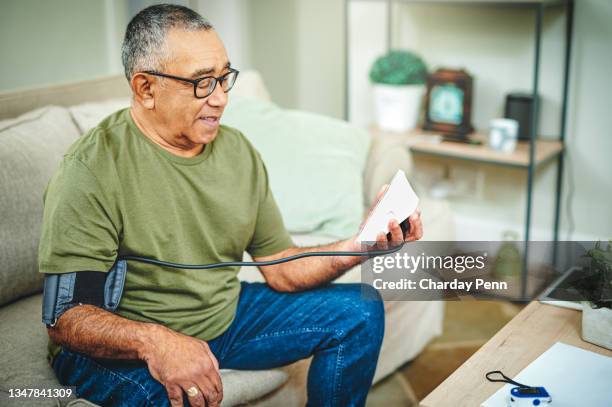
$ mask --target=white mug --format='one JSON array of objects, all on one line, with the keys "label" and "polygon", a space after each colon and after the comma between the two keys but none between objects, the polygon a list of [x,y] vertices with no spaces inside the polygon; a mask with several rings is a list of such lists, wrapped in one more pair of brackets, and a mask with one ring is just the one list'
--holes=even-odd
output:
[{"label": "white mug", "polygon": [[492,119],[490,123],[489,146],[492,149],[508,153],[510,153],[514,151],[516,147],[518,135],[518,129],[519,125],[517,120],[504,118]]}]

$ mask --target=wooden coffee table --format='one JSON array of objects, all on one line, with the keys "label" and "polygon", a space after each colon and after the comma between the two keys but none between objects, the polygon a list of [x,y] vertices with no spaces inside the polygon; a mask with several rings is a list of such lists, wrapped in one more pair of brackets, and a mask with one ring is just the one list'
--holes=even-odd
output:
[{"label": "wooden coffee table", "polygon": [[422,401],[420,405],[424,407],[478,407],[501,387],[504,383],[490,383],[485,378],[485,373],[494,370],[500,370],[512,378],[554,344],[560,342],[612,357],[612,351],[583,341],[580,336],[581,324],[581,312],[575,310],[548,305],[534,301],[525,308],[459,368]]}]

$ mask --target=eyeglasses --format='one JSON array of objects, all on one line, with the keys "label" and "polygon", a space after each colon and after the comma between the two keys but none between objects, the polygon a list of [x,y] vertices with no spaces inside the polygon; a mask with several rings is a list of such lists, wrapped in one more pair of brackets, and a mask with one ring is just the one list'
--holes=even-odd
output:
[{"label": "eyeglasses", "polygon": [[190,79],[153,71],[145,71],[145,73],[152,75],[181,81],[191,83],[194,87],[194,96],[199,99],[202,99],[207,97],[213,93],[216,87],[217,83],[220,83],[223,90],[226,93],[230,91],[234,85],[240,71],[229,67],[229,72],[219,77],[208,76],[196,79]]}]

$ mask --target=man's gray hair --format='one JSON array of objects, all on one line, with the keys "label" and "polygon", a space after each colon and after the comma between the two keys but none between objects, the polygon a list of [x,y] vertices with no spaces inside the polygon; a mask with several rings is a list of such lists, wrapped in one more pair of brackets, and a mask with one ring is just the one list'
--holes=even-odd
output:
[{"label": "man's gray hair", "polygon": [[122,60],[126,77],[130,82],[132,75],[136,72],[161,69],[164,58],[168,56],[166,46],[166,34],[172,28],[178,28],[190,31],[201,30],[209,30],[213,28],[210,22],[196,12],[186,7],[169,4],[158,4],[146,8],[142,10],[132,18],[127,27],[122,47]]}]

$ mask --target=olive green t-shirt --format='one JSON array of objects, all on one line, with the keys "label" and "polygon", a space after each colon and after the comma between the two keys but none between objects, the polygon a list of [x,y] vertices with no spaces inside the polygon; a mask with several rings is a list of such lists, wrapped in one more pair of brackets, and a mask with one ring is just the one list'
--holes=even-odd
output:
[{"label": "olive green t-shirt", "polygon": [[[244,250],[255,256],[273,255],[293,245],[271,191],[266,169],[259,154],[245,137],[236,129],[220,125],[217,137],[199,155],[187,158],[174,155],[147,138],[135,124],[127,108],[109,116],[71,146],[45,191],[42,234],[39,249],[39,270],[43,273],[66,273],[86,270],[108,272],[119,255],[137,255],[176,263],[203,264],[242,260]],[[207,340],[217,337],[229,326],[234,317],[240,289],[237,266],[207,270],[184,270],[128,261],[126,282],[117,313],[128,319],[158,323],[185,334]]]}]

